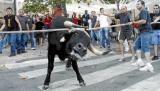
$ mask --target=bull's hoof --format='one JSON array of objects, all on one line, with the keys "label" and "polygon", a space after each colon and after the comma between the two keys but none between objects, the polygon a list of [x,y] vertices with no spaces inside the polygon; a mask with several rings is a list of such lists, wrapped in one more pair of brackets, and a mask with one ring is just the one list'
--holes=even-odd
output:
[{"label": "bull's hoof", "polygon": [[42,89],[45,90],[47,90],[49,87],[49,85],[43,85]]},{"label": "bull's hoof", "polygon": [[79,85],[83,87],[87,85],[86,84],[85,82],[80,82]]},{"label": "bull's hoof", "polygon": [[66,71],[69,71],[73,69],[70,67],[66,67]]}]

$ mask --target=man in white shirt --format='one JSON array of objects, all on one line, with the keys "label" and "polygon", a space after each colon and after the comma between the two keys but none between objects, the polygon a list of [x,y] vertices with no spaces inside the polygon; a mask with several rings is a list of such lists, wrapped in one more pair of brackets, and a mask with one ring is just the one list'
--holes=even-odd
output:
[{"label": "man in white shirt", "polygon": [[100,15],[97,17],[97,21],[95,25],[96,26],[97,26],[99,22],[101,28],[102,27],[101,31],[100,29],[100,39],[101,45],[104,49],[106,46],[105,42],[106,44],[107,42],[107,48],[110,49],[110,45],[109,34],[109,28],[106,27],[109,26],[111,22],[110,21],[109,17],[102,14],[104,14],[104,8],[100,8]]}]

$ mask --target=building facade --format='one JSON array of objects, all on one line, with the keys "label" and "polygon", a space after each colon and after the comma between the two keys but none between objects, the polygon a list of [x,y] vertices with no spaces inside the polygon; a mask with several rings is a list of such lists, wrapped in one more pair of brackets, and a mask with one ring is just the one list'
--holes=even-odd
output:
[{"label": "building facade", "polygon": [[[11,7],[14,11],[17,15],[19,9],[22,9],[24,2],[24,0],[0,0],[0,17],[4,16],[5,15],[5,11],[7,7]],[[16,11],[17,12],[15,12],[15,11]]]},{"label": "building facade", "polygon": [[5,15],[5,11],[7,7],[10,7],[14,9],[14,0],[0,0],[0,17],[4,16]]}]

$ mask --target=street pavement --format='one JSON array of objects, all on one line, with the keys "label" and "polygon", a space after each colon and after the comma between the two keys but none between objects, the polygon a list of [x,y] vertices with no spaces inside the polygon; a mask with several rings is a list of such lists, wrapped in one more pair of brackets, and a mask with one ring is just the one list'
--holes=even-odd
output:
[{"label": "street pavement", "polygon": [[[84,60],[79,60],[78,63],[80,70],[81,73],[87,85],[85,87],[81,87],[78,85],[78,81],[76,79],[76,75],[74,71],[73,70],[67,71],[65,69],[65,63],[61,62],[60,61],[56,56],[55,61],[55,65],[54,69],[52,73],[50,87],[47,91],[160,91],[160,68],[159,63],[160,65],[160,60],[153,61],[152,63],[155,68],[155,72],[154,73],[146,72],[140,72],[136,66],[132,66],[130,61],[131,59],[131,54],[126,53],[125,56],[125,61],[121,62],[117,61],[120,57],[119,53],[117,51],[117,45],[113,45],[115,46],[112,46],[114,52],[103,56],[97,56],[88,51],[88,53],[84,58]],[[47,69],[47,57],[46,59],[47,52],[47,48],[48,47],[44,46],[42,47],[38,47],[37,50],[33,50],[27,49],[27,53],[19,55],[15,57],[8,57],[9,50],[8,48],[4,50],[4,54],[0,55],[0,91],[42,91],[41,88],[43,84],[45,77]],[[101,49],[99,50],[103,50],[105,49]]]}]

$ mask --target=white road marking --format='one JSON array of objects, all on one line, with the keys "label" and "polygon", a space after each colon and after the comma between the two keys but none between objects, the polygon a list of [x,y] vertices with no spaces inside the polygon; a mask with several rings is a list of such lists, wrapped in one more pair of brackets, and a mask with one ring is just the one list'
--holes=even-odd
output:
[{"label": "white road marking", "polygon": [[[126,73],[134,70],[138,68],[137,67],[131,66],[130,62],[126,62],[128,63],[125,63],[112,67],[102,70],[101,70],[91,73],[84,75],[83,76],[84,80],[87,84],[87,86],[95,84],[111,78],[119,75],[124,74]],[[78,80],[77,82],[76,78],[70,78],[72,79],[68,79],[55,82],[51,84],[50,83],[50,87],[48,91],[71,91],[76,89],[81,88],[78,84]],[[42,87],[43,86],[39,86],[40,90]]]},{"label": "white road marking", "polygon": [[[38,59],[36,60],[32,60],[19,63],[13,63],[5,64],[5,67],[9,69],[15,69],[27,67],[32,66],[43,65],[48,63],[48,59]],[[55,60],[55,62],[60,62],[59,58],[56,57]],[[86,56],[85,58],[91,58],[92,56],[96,56],[94,54],[90,56]]]},{"label": "white road marking", "polygon": [[[78,66],[81,67],[89,66],[103,63],[115,60],[121,57],[119,56],[121,55],[112,55],[114,56],[110,56],[106,58],[100,58],[99,60],[95,59],[97,60],[83,61],[78,62]],[[43,68],[45,69],[40,69],[31,71],[23,72],[24,73],[19,73],[20,78],[29,79],[34,78],[48,74],[47,73],[47,68]],[[62,66],[55,66],[53,70],[53,72],[58,72],[65,71],[65,65],[60,65]],[[132,56],[130,54],[128,55],[127,53],[126,57]]]},{"label": "white road marking", "polygon": [[129,87],[121,91],[160,91],[160,79],[159,81],[160,77],[160,74],[153,76],[140,82],[136,83],[136,84]]}]

